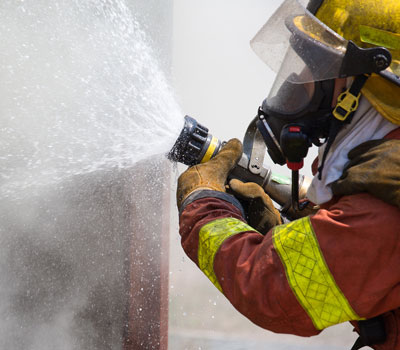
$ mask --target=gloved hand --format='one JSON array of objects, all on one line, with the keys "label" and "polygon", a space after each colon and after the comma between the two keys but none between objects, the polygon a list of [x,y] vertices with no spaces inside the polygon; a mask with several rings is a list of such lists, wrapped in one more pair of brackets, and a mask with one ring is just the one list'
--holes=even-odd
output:
[{"label": "gloved hand", "polygon": [[335,195],[349,195],[363,192],[367,192],[378,198],[390,204],[400,207],[400,140],[381,139],[368,141],[358,146],[349,152],[348,156],[350,161],[346,167],[341,178],[332,184],[332,190]]},{"label": "gloved hand", "polygon": [[237,139],[232,139],[223,147],[215,157],[208,161],[208,162],[191,167],[183,173],[181,175],[178,180],[177,195],[177,201],[178,209],[180,209],[182,203],[193,191],[201,189],[208,189],[223,192],[225,192],[225,186],[229,172],[233,169],[241,157],[242,153],[242,143]]},{"label": "gloved hand", "polygon": [[246,183],[236,179],[234,179],[229,182],[231,192],[240,199],[249,202],[247,211],[249,225],[251,226],[259,232],[265,235],[271,228],[282,223],[281,216],[279,212],[274,206],[271,199],[265,192],[262,187],[255,183],[250,182]]}]

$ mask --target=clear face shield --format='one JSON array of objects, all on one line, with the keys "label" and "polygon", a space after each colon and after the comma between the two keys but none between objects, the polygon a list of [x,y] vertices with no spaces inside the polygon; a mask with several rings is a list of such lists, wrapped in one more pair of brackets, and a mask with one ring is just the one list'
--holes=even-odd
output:
[{"label": "clear face shield", "polygon": [[315,82],[329,80],[381,71],[389,66],[391,59],[390,53],[385,48],[361,49],[351,42],[347,41],[319,20],[303,6],[304,1],[292,0],[286,0],[271,17],[251,41],[251,47],[261,60],[265,63],[277,74],[276,79],[269,96],[270,109],[286,116],[297,115],[312,101],[315,91]]}]

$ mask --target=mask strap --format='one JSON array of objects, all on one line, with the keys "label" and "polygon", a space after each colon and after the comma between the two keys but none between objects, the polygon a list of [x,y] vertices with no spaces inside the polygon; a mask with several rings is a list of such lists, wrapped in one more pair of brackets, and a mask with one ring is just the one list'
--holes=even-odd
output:
[{"label": "mask strap", "polygon": [[330,149],[336,137],[345,124],[349,124],[353,117],[359,106],[359,101],[361,97],[361,91],[366,82],[370,75],[359,75],[355,77],[355,78],[351,86],[346,91],[339,95],[336,105],[332,113],[334,118],[331,120],[328,139],[324,152],[322,160],[321,165],[318,169],[318,179],[321,180],[322,178],[322,173],[327,156]]}]

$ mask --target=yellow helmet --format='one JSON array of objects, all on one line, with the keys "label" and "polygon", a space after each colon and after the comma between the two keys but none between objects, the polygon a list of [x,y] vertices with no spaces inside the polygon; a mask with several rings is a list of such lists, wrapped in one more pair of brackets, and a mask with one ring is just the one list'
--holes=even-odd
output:
[{"label": "yellow helmet", "polygon": [[[334,31],[346,39],[354,42],[357,46],[365,48],[377,47],[385,47],[392,53],[392,63],[388,70],[398,76],[400,76],[400,0],[310,0],[308,8],[320,20]],[[400,125],[400,87],[377,75],[373,74],[368,80],[363,89],[362,92],[378,112],[387,119],[393,123]]]}]

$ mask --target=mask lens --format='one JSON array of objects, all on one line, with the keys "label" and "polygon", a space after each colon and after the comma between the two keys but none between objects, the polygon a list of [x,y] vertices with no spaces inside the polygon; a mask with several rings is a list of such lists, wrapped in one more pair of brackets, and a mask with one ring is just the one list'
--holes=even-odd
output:
[{"label": "mask lens", "polygon": [[274,112],[280,114],[284,118],[285,115],[290,116],[301,114],[311,102],[315,92],[315,82],[303,83],[294,83],[298,76],[293,73],[288,80],[280,81],[282,80],[277,78],[266,101],[266,106],[269,112]]}]

